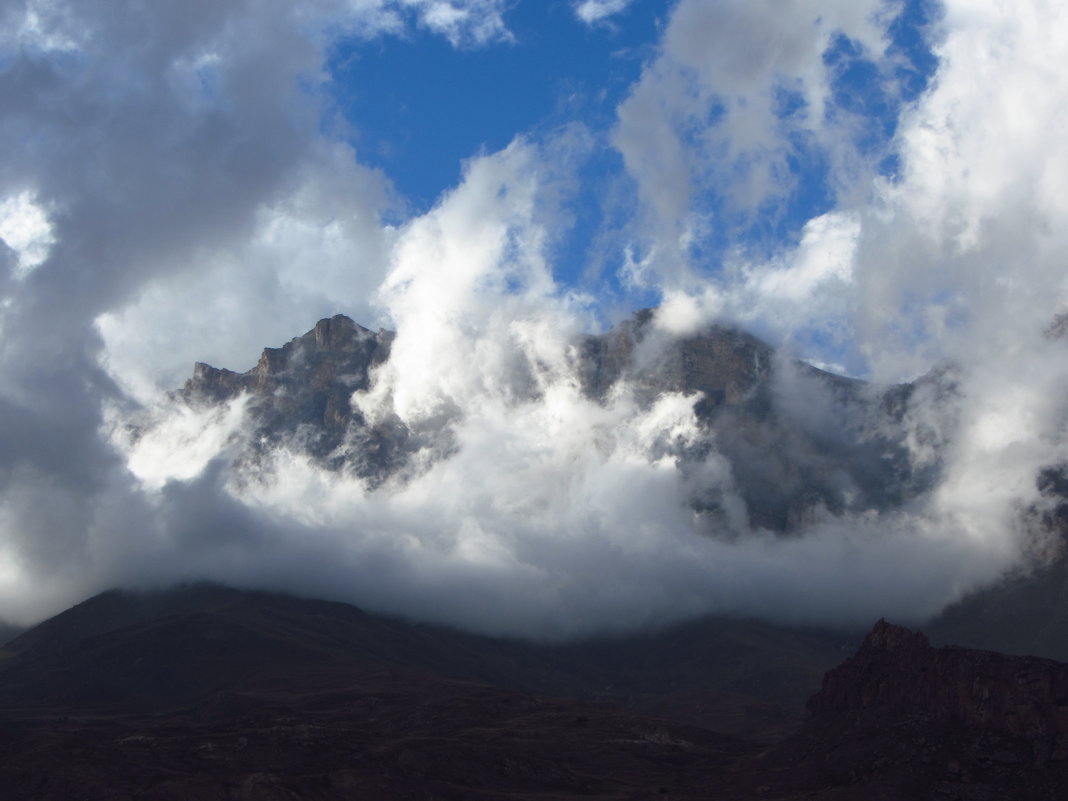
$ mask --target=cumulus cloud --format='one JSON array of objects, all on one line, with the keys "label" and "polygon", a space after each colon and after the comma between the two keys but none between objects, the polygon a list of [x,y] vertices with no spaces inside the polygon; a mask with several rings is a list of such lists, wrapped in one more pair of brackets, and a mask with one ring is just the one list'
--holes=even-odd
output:
[{"label": "cumulus cloud", "polygon": [[[928,459],[933,442],[944,446],[944,478],[927,512],[943,526],[956,519],[964,538],[1009,544],[1019,535],[1014,517],[1021,507],[1040,502],[1034,480],[1042,465],[1064,462],[1062,389],[1068,357],[1062,342],[1050,342],[1042,333],[1064,306],[1065,282],[1059,253],[1064,244],[1064,193],[1054,166],[1064,161],[1062,83],[1064,9],[1037,1],[1018,14],[995,4],[946,3],[939,23],[930,29],[940,66],[928,92],[901,109],[898,132],[890,144],[901,160],[900,174],[888,179],[850,163],[848,139],[824,110],[835,103],[826,64],[818,59],[834,30],[858,41],[876,60],[885,49],[878,23],[889,9],[857,4],[817,17],[802,3],[763,30],[775,44],[761,49],[761,35],[738,35],[721,47],[691,48],[686,44],[740,31],[761,18],[759,4],[679,5],[661,51],[621,109],[617,140],[643,197],[651,246],[642,274],[667,287],[664,304],[696,322],[726,316],[795,346],[817,360],[885,381],[915,378],[937,365],[953,365],[953,398],[925,387],[909,411],[914,459]],[[745,153],[743,168],[764,164],[753,194],[738,197],[741,209],[755,208],[790,188],[775,181],[774,162],[790,152],[788,132],[806,128],[832,156],[839,183],[837,208],[805,224],[798,245],[763,259],[746,247],[726,251],[714,273],[694,267],[690,248],[702,209],[702,182],[726,181],[722,168],[735,153]],[[749,129],[744,117],[769,111],[774,86],[794,87],[806,97],[807,114],[787,127],[769,118]],[[722,118],[711,125],[719,151],[705,150],[705,128],[694,120],[720,101]],[[739,119],[731,93],[745,102]]]},{"label": "cumulus cloud", "polygon": [[[570,221],[569,192],[595,137],[580,125],[470,158],[460,181],[430,211],[407,219],[386,175],[371,169],[324,124],[323,62],[333,36],[399,36],[420,25],[462,48],[510,41],[503,1],[410,0],[189,4],[35,1],[3,3],[0,143],[13,157],[0,163],[0,234],[5,244],[0,282],[0,617],[29,621],[109,585],[205,578],[319,594],[488,632],[560,637],[724,611],[853,626],[885,614],[920,619],[1019,561],[1030,541],[1022,511],[1044,502],[1034,481],[1041,468],[1064,460],[1068,345],[1042,334],[1065,304],[1064,95],[1065,12],[1054,3],[949,2],[929,35],[940,64],[927,93],[895,106],[894,136],[872,149],[858,137],[859,115],[842,99],[833,53],[847,50],[867,64],[888,96],[897,90],[889,26],[902,6],[891,3],[678,2],[652,56],[619,109],[612,137],[635,195],[619,281],[663,299],[636,358],[653,371],[670,343],[716,322],[739,323],[786,347],[766,402],[781,421],[710,427],[698,417],[700,396],[670,389],[650,397],[641,375],[627,376],[596,398],[584,390],[578,339],[603,323],[607,302],[554,280],[553,248]],[[264,345],[279,345],[334,312],[397,328],[390,358],[351,400],[366,422],[403,426],[415,443],[403,473],[378,485],[324,467],[293,446],[264,447],[255,470],[235,457],[246,445],[249,397],[201,408],[167,395],[200,359],[243,370]],[[750,482],[791,481],[809,467],[844,501],[812,506],[785,539],[749,514]],[[790,355],[889,383],[927,375],[875,416],[853,412]],[[825,452],[854,448],[867,466],[898,458],[922,488],[902,503],[862,503],[864,476],[829,467]],[[801,176],[791,165],[803,156],[819,162],[827,206],[771,242],[754,234],[754,220],[786,221]],[[591,25],[625,9],[625,2],[581,2],[574,13]],[[889,178],[877,165],[891,153],[900,166]]]},{"label": "cumulus cloud", "polygon": [[632,0],[584,0],[574,5],[574,12],[577,18],[588,25],[591,25],[602,22],[614,15],[623,12]]},{"label": "cumulus cloud", "polygon": [[797,188],[798,179],[789,162],[809,147],[834,164],[834,176],[850,180],[859,168],[846,115],[828,116],[834,93],[834,69],[824,57],[839,37],[845,37],[868,58],[878,63],[886,50],[886,25],[895,7],[881,1],[826,3],[723,2],[708,3],[686,0],[677,6],[668,24],[657,56],[646,68],[619,110],[615,141],[642,198],[645,229],[638,240],[654,251],[653,264],[643,280],[682,287],[693,280],[691,253],[718,230],[732,240],[759,215],[762,219],[782,213],[783,204]]},{"label": "cumulus cloud", "polygon": [[[943,491],[907,509],[816,516],[799,537],[785,539],[748,523],[730,461],[714,450],[686,472],[679,459],[706,436],[696,416],[694,395],[665,392],[651,402],[640,399],[639,384],[623,381],[600,401],[583,391],[574,344],[589,312],[584,299],[558,290],[545,261],[546,244],[560,212],[538,178],[545,159],[534,144],[517,141],[504,151],[470,161],[462,184],[431,211],[400,230],[378,298],[399,325],[390,360],[379,368],[372,388],[355,393],[352,401],[371,422],[394,416],[425,442],[404,474],[374,489],[353,475],[325,471],[296,449],[276,448],[248,479],[225,457],[234,440],[217,437],[215,468],[190,475],[212,455],[208,440],[189,438],[190,430],[223,433],[241,406],[198,423],[195,411],[169,417],[130,447],[129,465],[157,494],[165,548],[182,549],[203,525],[203,509],[223,504],[226,534],[199,547],[196,566],[213,577],[329,594],[370,607],[482,630],[556,638],[665,622],[710,611],[755,614],[795,621],[862,625],[885,609],[919,620],[977,581],[991,578],[1018,556],[1014,541],[998,534],[1011,517],[989,499],[981,512],[971,505],[977,496]],[[824,433],[841,427],[819,385],[795,377],[779,389],[793,425]],[[723,503],[735,530],[729,535],[690,507],[694,489]],[[145,572],[157,579],[190,569],[190,560],[156,558]],[[672,327],[680,315],[665,305],[660,326],[670,335],[694,329]]]},{"label": "cumulus cloud", "polygon": [[420,24],[432,31],[443,35],[455,46],[467,44],[482,45],[495,41],[508,41],[513,38],[503,19],[506,4],[504,0],[402,0],[402,6],[416,10]]},{"label": "cumulus cloud", "polygon": [[23,278],[36,267],[44,262],[54,241],[52,235],[47,211],[37,204],[29,193],[25,191],[8,197],[0,206],[0,238],[16,254],[17,262],[14,273],[17,278]]},{"label": "cumulus cloud", "polygon": [[[403,33],[405,24],[424,24],[456,41],[482,42],[498,17],[492,3],[453,3],[461,13],[447,21],[441,4],[363,2],[269,3],[158,4],[8,0],[0,8],[0,91],[5,109],[0,132],[6,158],[0,166],[6,267],[0,309],[3,430],[4,563],[11,582],[4,591],[4,616],[31,616],[100,584],[94,551],[143,527],[146,542],[153,541],[146,506],[102,429],[109,428],[103,410],[129,407],[130,399],[160,396],[197,359],[252,359],[264,342],[286,339],[312,316],[341,308],[366,318],[365,299],[386,272],[382,252],[390,234],[379,218],[397,207],[387,178],[359,165],[351,148],[324,135],[324,49],[334,35],[380,36]],[[95,527],[102,515],[123,518],[125,509],[136,522],[116,523],[117,532]]]},{"label": "cumulus cloud", "polygon": [[307,328],[308,321],[343,312],[372,325],[385,322],[368,301],[384,275],[391,232],[380,223],[380,212],[394,205],[385,177],[358,165],[350,148],[338,145],[309,153],[309,162],[290,178],[277,197],[267,199],[255,209],[242,236],[227,246],[197,254],[195,263],[145,280],[135,299],[96,318],[95,326],[104,340],[106,368],[127,392],[146,402],[166,389],[181,386],[195,361],[235,365],[249,361],[268,342],[284,339]]}]

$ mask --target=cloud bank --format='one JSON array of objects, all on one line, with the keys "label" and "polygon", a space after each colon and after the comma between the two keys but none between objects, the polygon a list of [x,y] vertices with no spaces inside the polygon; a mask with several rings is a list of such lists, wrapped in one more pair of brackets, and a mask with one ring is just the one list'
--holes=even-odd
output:
[{"label": "cloud bank", "polygon": [[[1066,158],[1065,11],[1054,3],[945,2],[920,31],[938,66],[922,92],[904,87],[906,54],[893,38],[902,3],[678,2],[609,130],[572,127],[518,136],[504,151],[471,155],[460,182],[423,215],[410,216],[384,173],[364,166],[331,100],[326,54],[339,35],[370,42],[426,29],[460,48],[522,45],[507,28],[505,2],[222,3],[7,2],[2,3],[0,163],[0,372],[0,617],[26,623],[107,586],[206,578],[342,598],[370,608],[497,633],[560,637],[724,612],[839,625],[864,625],[880,615],[921,618],[1021,561],[1035,540],[1020,511],[1045,502],[1034,483],[1041,468],[1064,461],[1068,344],[1043,335],[1065,304]],[[692,396],[669,392],[646,404],[625,381],[599,402],[583,394],[575,367],[574,338],[609,322],[631,292],[660,302],[654,326],[664,340],[716,321],[740,324],[803,358],[881,382],[909,381],[937,367],[947,379],[922,383],[901,415],[913,464],[940,463],[938,484],[901,509],[819,515],[787,539],[752,524],[738,504],[739,476],[714,448],[691,473],[677,459],[701,434]],[[280,447],[253,481],[233,463],[245,435],[242,403],[206,412],[168,398],[197,360],[237,369],[336,312],[397,330],[391,358],[352,402],[370,421],[392,415],[431,442],[405,479],[377,489]],[[553,265],[592,141],[614,147],[631,204],[624,222],[603,238],[617,272],[602,285],[560,284]],[[811,428],[829,428],[825,398],[790,383],[778,395]],[[687,504],[695,483],[719,498],[734,529],[711,532]],[[848,92],[861,74],[865,97],[881,97],[882,138],[872,135],[873,112]],[[581,3],[575,12],[588,25],[624,9],[625,3]],[[799,219],[798,196],[815,182],[823,201]]]}]

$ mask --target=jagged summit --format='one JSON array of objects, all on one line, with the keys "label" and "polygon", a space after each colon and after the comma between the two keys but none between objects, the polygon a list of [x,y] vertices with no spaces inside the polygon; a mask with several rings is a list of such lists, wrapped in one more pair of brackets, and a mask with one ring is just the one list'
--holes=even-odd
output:
[{"label": "jagged summit", "polygon": [[1068,664],[1035,657],[1024,657],[952,646],[933,648],[925,635],[880,620],[853,657],[824,675],[821,690],[808,701],[809,720],[791,753],[834,753],[841,772],[914,792],[910,797],[1049,799],[1061,797],[1068,778]]},{"label": "jagged summit", "polygon": [[341,314],[320,320],[310,331],[278,348],[265,347],[257,365],[243,374],[198,362],[180,394],[188,402],[195,405],[218,404],[247,393],[252,397],[248,451],[244,457],[246,463],[256,462],[262,454],[284,443],[299,442],[299,448],[332,470],[353,463],[339,452],[356,430],[363,434],[363,452],[370,458],[357,465],[359,474],[376,478],[391,470],[404,441],[394,442],[398,429],[390,426],[368,427],[351,405],[350,398],[355,391],[369,388],[371,370],[388,359],[394,333],[384,330],[374,333]]},{"label": "jagged summit", "polygon": [[344,315],[339,314],[319,320],[310,331],[278,348],[265,347],[256,366],[243,373],[196,362],[193,375],[181,390],[188,397],[205,397],[216,401],[232,397],[244,391],[260,394],[273,394],[297,378],[310,379],[317,390],[339,383],[354,390],[367,387],[369,370],[387,359],[394,334],[384,330],[374,333]]},{"label": "jagged summit", "polygon": [[1047,758],[1057,748],[1060,761],[1068,760],[1068,664],[1038,657],[1011,656],[995,652],[948,646],[935,649],[924,634],[879,620],[853,657],[826,674],[821,691],[807,703],[811,715],[882,708],[901,718],[959,722],[976,730],[1030,738],[1041,738],[1048,748]]},{"label": "jagged summit", "polygon": [[[665,393],[692,395],[702,433],[698,441],[671,451],[683,473],[693,472],[713,452],[729,461],[736,492],[744,502],[743,520],[723,503],[722,488],[705,488],[698,479],[691,480],[691,506],[717,531],[757,528],[787,532],[826,514],[892,508],[929,487],[939,466],[934,463],[916,472],[906,457],[905,432],[893,430],[910,398],[910,385],[879,390],[777,355],[769,345],[739,330],[717,325],[673,339],[652,326],[654,311],[645,308],[605,334],[579,336],[571,348],[573,373],[589,400],[605,403],[613,387],[623,381],[638,403],[649,406]],[[243,374],[199,363],[180,394],[190,405],[219,404],[245,394],[249,396],[245,452],[239,457],[245,466],[256,467],[279,446],[306,454],[323,467],[358,476],[374,489],[391,480],[404,481],[410,466],[448,457],[454,447],[446,418],[438,431],[424,426],[415,431],[395,415],[384,414],[368,421],[350,401],[354,393],[371,387],[375,369],[389,360],[394,334],[385,330],[374,333],[343,315],[321,320],[309,331],[278,348],[266,348],[257,365]]]}]

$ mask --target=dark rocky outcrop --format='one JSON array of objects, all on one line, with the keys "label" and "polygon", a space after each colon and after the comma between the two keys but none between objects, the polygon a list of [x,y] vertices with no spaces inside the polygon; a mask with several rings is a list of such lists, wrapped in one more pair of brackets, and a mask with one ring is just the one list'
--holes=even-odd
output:
[{"label": "dark rocky outcrop", "polygon": [[1068,663],[955,647],[933,648],[925,635],[879,621],[854,656],[825,675],[821,690],[808,701],[809,718],[801,732],[778,746],[765,764],[792,765],[773,786],[796,789],[830,783],[843,788],[837,798],[941,798],[966,800],[1037,801],[1059,798],[1068,784]]},{"label": "dark rocky outcrop", "polygon": [[955,647],[933,648],[925,635],[881,621],[872,630],[854,657],[825,675],[821,691],[808,702],[808,711],[815,716],[829,713],[880,710],[881,714],[904,720],[919,718],[925,721],[959,723],[975,731],[1024,739],[1048,758],[1061,761],[1068,759],[1068,664],[1040,658],[1012,656],[994,652]]},{"label": "dark rocky outcrop", "polygon": [[841,637],[738,620],[706,620],[660,632],[553,646],[497,640],[367,614],[349,605],[195,584],[159,593],[103,593],[13,640],[0,659],[0,792],[5,798],[302,799],[396,798],[489,799],[605,798],[746,799],[1045,801],[1062,798],[1068,779],[1068,664],[958,648],[934,649],[923,635],[880,621],[852,657],[825,674],[802,726],[738,727],[741,715],[769,720],[758,708],[814,688],[822,668],[840,658]]}]

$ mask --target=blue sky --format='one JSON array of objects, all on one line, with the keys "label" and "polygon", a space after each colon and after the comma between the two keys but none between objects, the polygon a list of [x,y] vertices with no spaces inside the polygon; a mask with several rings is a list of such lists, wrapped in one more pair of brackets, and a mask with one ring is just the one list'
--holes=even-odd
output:
[{"label": "blue sky", "polygon": [[418,29],[406,36],[382,38],[370,43],[358,38],[341,41],[332,49],[329,67],[333,92],[341,112],[357,131],[354,143],[361,158],[385,170],[415,211],[426,211],[441,193],[460,182],[462,162],[477,153],[501,150],[518,134],[534,134],[578,119],[603,132],[612,125],[615,107],[640,72],[643,60],[649,57],[666,9],[658,2],[636,2],[609,24],[589,27],[577,20],[566,2],[513,4],[503,16],[514,38],[481,46],[455,47],[434,33]]},{"label": "blue sky", "polygon": [[[462,164],[472,156],[501,150],[517,135],[537,139],[569,124],[580,123],[596,136],[596,147],[586,156],[573,204],[575,229],[554,256],[556,277],[562,284],[599,285],[602,291],[619,292],[613,272],[603,270],[604,252],[598,228],[620,228],[619,211],[610,200],[627,176],[611,142],[617,109],[656,52],[656,45],[670,14],[670,4],[639,0],[593,25],[584,23],[567,2],[506,4],[502,17],[511,35],[507,39],[457,47],[436,33],[419,27],[399,37],[341,39],[332,47],[328,64],[331,96],[339,113],[351,127],[350,139],[361,161],[385,171],[404,200],[407,213],[423,213],[462,179]],[[845,34],[834,35],[822,55],[831,76],[832,103],[825,114],[856,118],[855,144],[859,151],[876,160],[880,173],[892,178],[898,163],[893,141],[901,108],[921,95],[938,64],[925,34],[938,10],[930,0],[910,0],[899,7],[887,29],[886,65],[875,64],[872,55]],[[724,250],[741,245],[771,253],[797,241],[804,224],[835,206],[835,188],[829,184],[827,159],[819,144],[796,136],[786,166],[795,183],[788,195],[757,209],[731,210],[722,205],[722,188],[712,184],[697,189],[706,211],[727,217],[694,245],[694,257],[704,270],[715,271]],[[778,89],[776,113],[783,119],[808,113],[803,96],[786,85]],[[657,302],[656,293],[643,292],[635,301]],[[718,113],[711,103],[710,120]]]}]

